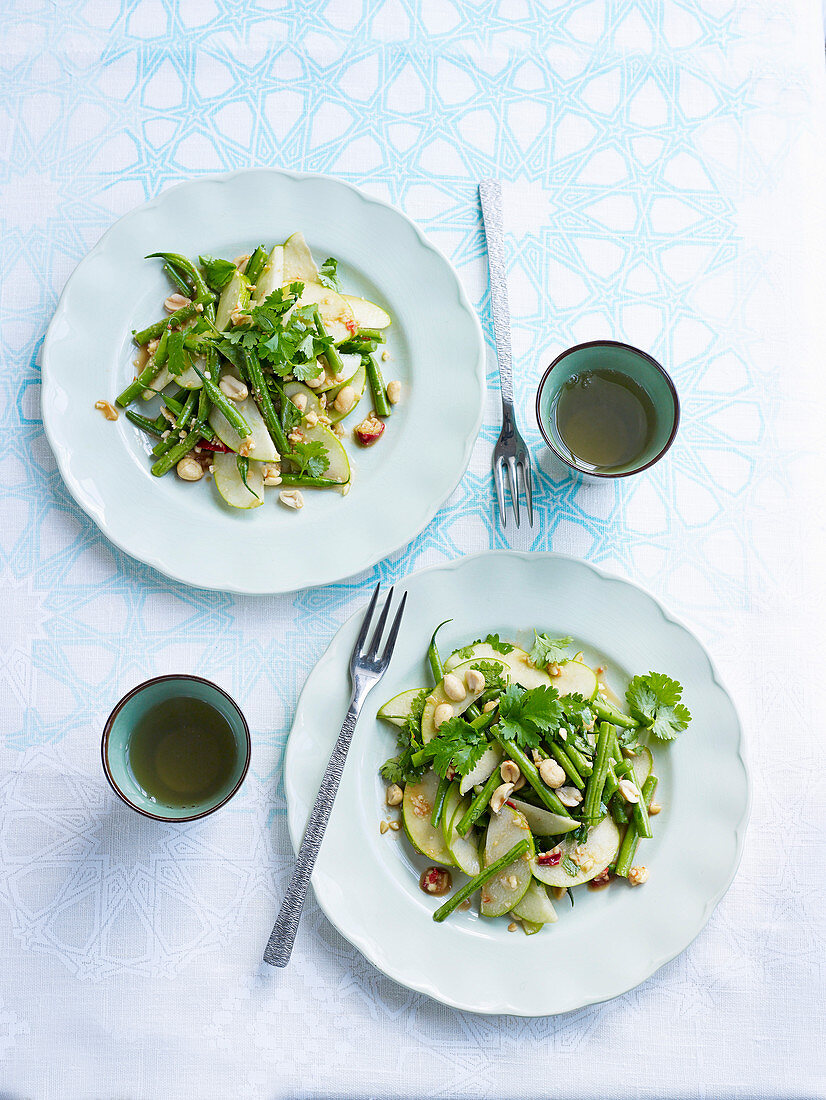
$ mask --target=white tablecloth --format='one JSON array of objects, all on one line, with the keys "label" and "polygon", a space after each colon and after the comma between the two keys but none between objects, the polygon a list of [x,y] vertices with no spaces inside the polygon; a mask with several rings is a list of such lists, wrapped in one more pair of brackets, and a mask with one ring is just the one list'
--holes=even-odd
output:
[{"label": "white tablecloth", "polygon": [[[824,985],[823,518],[825,104],[821,15],[817,1],[537,0],[178,0],[8,1],[0,15],[1,360],[0,535],[4,588],[0,630],[0,1095],[6,1100],[280,1097],[824,1097]],[[309,903],[290,970],[261,970],[259,958],[291,866],[280,765],[291,714],[305,674],[369,586],[446,557],[503,545],[560,550],[590,559],[647,585],[696,630],[716,657],[742,711],[753,772],[753,814],[741,871],[705,930],[686,952],[626,997],[559,1018],[524,1020],[459,1014],[400,987],[370,967]],[[503,534],[494,521],[488,459],[498,426],[494,389],[470,469],[445,509],[411,545],[351,583],[279,598],[236,598],[175,585],[113,549],[72,502],[59,478],[39,421],[39,347],[58,294],[75,265],[116,217],[181,178],[258,164],[332,173],[400,204],[449,253],[486,321],[486,269],[474,181],[495,173],[504,179],[520,417],[537,465],[538,527]],[[191,827],[164,827],[133,815],[112,796],[99,769],[99,729],[114,700],[142,678],[175,669],[212,677],[239,699],[254,729],[255,761],[242,793],[225,811]],[[577,486],[544,458],[530,403],[540,368],[568,344],[609,335],[646,347],[673,371],[684,401],[684,424],[670,457],[643,477],[613,485]]]}]

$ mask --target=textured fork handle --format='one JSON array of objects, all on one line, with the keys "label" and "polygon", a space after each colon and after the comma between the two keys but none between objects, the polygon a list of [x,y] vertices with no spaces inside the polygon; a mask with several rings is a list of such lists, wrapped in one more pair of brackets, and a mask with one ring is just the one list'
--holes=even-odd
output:
[{"label": "textured fork handle", "polygon": [[327,766],[299,851],[291,880],[264,953],[264,961],[278,967],[285,967],[290,959],[310,879],[337,793],[353,734],[364,696],[360,695],[352,701]]},{"label": "textured fork handle", "polygon": [[513,387],[509,305],[508,301],[503,227],[501,182],[494,179],[480,181],[479,190],[487,246],[491,293],[491,308],[500,378],[500,386],[503,402],[507,406],[513,406]]}]

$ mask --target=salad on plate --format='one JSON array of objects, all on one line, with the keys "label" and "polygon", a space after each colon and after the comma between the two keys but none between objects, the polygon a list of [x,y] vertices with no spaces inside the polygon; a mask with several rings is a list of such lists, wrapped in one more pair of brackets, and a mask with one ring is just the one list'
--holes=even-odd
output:
[{"label": "salad on plate", "polygon": [[437,897],[451,893],[454,872],[464,873],[468,880],[432,914],[439,923],[479,893],[481,917],[509,917],[511,932],[521,926],[529,936],[558,919],[552,902],[585,882],[596,888],[620,879],[639,886],[647,880],[648,870],[635,861],[640,840],[652,837],[651,819],[662,810],[656,799],[655,753],[687,728],[691,719],[679,683],[660,673],[634,676],[626,688],[625,707],[604,681],[604,667],[591,668],[580,653],[571,653],[572,638],[556,638],[536,631],[530,651],[492,634],[454,651],[443,664],[435,641],[440,627],[433,634],[427,656],[436,687],[408,689],[384,704],[377,715],[396,728],[400,751],[381,766],[387,806],[401,809],[400,821],[382,822],[382,832],[402,829],[415,850],[433,863],[420,876],[423,892]]},{"label": "salad on plate", "polygon": [[[280,503],[295,510],[304,506],[304,489],[334,489],[346,495],[352,474],[344,443],[346,419],[355,413],[367,391],[373,406],[354,428],[352,437],[363,447],[373,446],[385,431],[385,421],[402,394],[399,381],[384,382],[381,363],[390,357],[382,348],[391,318],[384,309],[366,299],[343,293],[334,257],[317,265],[301,232],[269,250],[262,246],[232,261],[202,254],[196,262],[176,253],[156,253],[173,288],[163,304],[168,316],[132,334],[139,351],[134,363],[137,374],[115,400],[130,421],[151,439],[152,474],[160,478],[174,469],[183,481],[195,482],[212,473],[219,494],[230,507],[247,510],[263,505],[266,488],[277,488]],[[118,411],[106,402],[97,402],[107,416]]]}]

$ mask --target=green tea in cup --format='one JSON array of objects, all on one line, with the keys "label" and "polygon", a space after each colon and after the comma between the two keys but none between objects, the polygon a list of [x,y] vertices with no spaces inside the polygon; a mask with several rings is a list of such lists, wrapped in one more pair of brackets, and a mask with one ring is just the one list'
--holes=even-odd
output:
[{"label": "green tea in cup", "polygon": [[544,375],[537,394],[537,418],[543,437],[559,458],[580,474],[598,477],[621,477],[647,468],[663,455],[673,441],[679,421],[679,403],[673,383],[662,367],[647,354],[627,345],[611,341],[595,341],[572,348],[555,359]]},{"label": "green tea in cup", "polygon": [[248,770],[251,754],[251,740],[246,720],[234,701],[218,685],[191,675],[160,676],[137,686],[119,701],[106,722],[102,740],[102,756],[106,776],[117,795],[133,809],[146,816],[166,821],[190,821],[214,812],[237,792]]},{"label": "green tea in cup", "polygon": [[582,464],[605,470],[616,469],[634,463],[645,451],[653,435],[655,424],[655,411],[648,393],[630,377],[615,370],[598,368],[572,375],[564,384],[557,397],[554,411],[557,433],[572,456]]},{"label": "green tea in cup", "polygon": [[223,790],[235,771],[239,752],[231,726],[221,712],[202,699],[177,696],[160,700],[140,717],[134,726],[128,746],[128,759],[132,774],[144,794],[153,802],[180,808],[188,808],[210,799]]}]

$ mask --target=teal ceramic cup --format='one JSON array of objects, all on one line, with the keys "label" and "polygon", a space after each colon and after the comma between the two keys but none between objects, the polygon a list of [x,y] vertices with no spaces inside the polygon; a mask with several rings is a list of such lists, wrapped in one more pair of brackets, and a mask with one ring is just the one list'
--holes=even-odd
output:
[{"label": "teal ceramic cup", "polygon": [[[147,817],[162,821],[186,822],[200,818],[212,813],[228,802],[239,789],[247,773],[251,757],[251,740],[248,726],[243,714],[231,697],[214,683],[195,676],[185,675],[168,675],[151,679],[135,687],[118,702],[107,720],[102,737],[102,761],[105,774],[114,791],[128,806]],[[153,709],[172,700],[195,700],[200,704],[206,704],[222,717],[234,743],[235,753],[230,755],[231,763],[218,783],[211,786],[208,795],[184,794],[173,804],[167,804],[147,791],[136,777],[130,752],[136,728]]]},{"label": "teal ceramic cup", "polygon": [[[672,379],[660,364],[645,352],[620,342],[602,340],[579,344],[560,354],[545,371],[538,388],[536,402],[537,423],[546,443],[560,460],[583,477],[620,478],[641,472],[656,463],[670,447],[677,433],[680,417],[679,398]],[[556,410],[560,395],[567,383],[584,372],[600,370],[614,372],[629,379],[645,392],[653,410],[652,423],[645,446],[633,460],[623,465],[601,468],[588,465],[573,454],[558,432]]]}]

